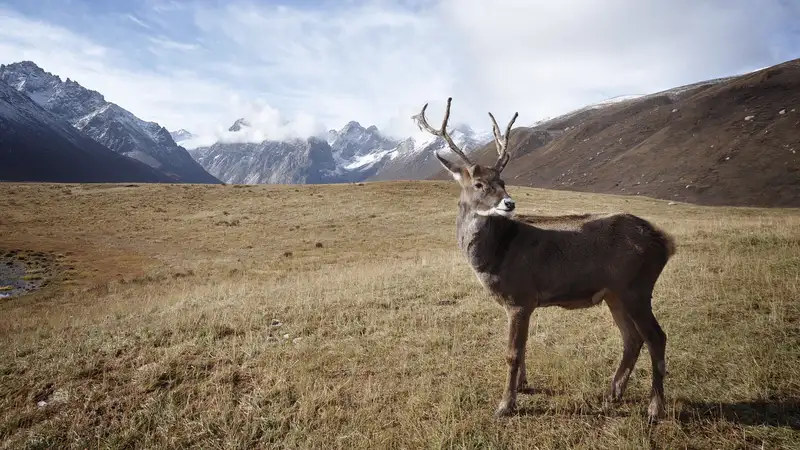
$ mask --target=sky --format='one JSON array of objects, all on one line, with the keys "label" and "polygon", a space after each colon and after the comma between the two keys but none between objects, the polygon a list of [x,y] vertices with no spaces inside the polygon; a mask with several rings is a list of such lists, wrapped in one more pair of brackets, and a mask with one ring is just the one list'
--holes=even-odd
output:
[{"label": "sky", "polygon": [[0,64],[30,59],[45,70],[93,89],[145,120],[155,121],[171,130],[182,128],[207,136],[228,128],[238,117],[246,117],[268,136],[307,136],[357,120],[364,126],[374,125],[391,136],[403,137],[419,133],[411,118],[428,101],[430,123],[439,123],[447,97],[453,96],[451,122],[465,123],[482,132],[490,126],[487,110],[493,112],[503,127],[516,110],[520,126],[616,96],[645,94],[711,78],[743,73],[800,57],[800,2],[793,0],[333,0],[196,1],[154,0],[0,0]]}]

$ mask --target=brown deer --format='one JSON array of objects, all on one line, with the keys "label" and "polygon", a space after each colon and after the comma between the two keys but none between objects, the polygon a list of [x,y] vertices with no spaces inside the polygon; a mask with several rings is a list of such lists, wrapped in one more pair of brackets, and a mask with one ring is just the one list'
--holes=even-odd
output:
[{"label": "brown deer", "polygon": [[413,116],[420,128],[442,138],[463,163],[457,164],[444,158],[436,151],[435,156],[460,184],[461,190],[456,224],[458,245],[481,284],[506,311],[508,319],[507,374],[504,393],[495,415],[501,417],[515,413],[517,390],[526,385],[525,353],[530,317],[535,308],[556,306],[568,309],[588,308],[605,301],[622,336],[623,348],[621,361],[614,375],[606,398],[611,401],[620,401],[643,344],[647,344],[652,362],[652,389],[648,413],[649,421],[655,421],[664,415],[664,391],[666,335],[653,315],[651,302],[654,286],[667,262],[675,251],[675,243],[672,237],[644,219],[625,213],[604,215],[588,214],[570,216],[514,218],[515,203],[508,194],[500,175],[509,160],[507,149],[512,126],[519,113],[515,113],[502,136],[494,116],[490,113],[498,158],[493,168],[473,163],[454,143],[447,131],[452,98],[448,98],[443,121],[440,130],[432,128],[425,117],[426,103],[418,115]]}]

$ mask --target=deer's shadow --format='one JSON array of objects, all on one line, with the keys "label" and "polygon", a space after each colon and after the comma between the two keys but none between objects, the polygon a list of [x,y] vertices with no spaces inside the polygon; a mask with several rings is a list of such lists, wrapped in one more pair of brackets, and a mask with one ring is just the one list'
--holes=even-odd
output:
[{"label": "deer's shadow", "polygon": [[742,425],[757,426],[788,427],[795,430],[800,430],[800,398],[791,398],[783,400],[758,400],[735,402],[703,402],[684,400],[678,400],[679,411],[676,415],[676,419],[683,423],[688,423],[700,421],[712,421],[723,420]]},{"label": "deer's shadow", "polygon": [[[723,402],[695,401],[682,398],[676,399],[668,410],[667,420],[671,419],[681,423],[688,424],[706,421],[725,421],[741,425],[750,426],[786,427],[800,431],[800,398],[791,397],[783,400],[747,400],[736,402]],[[558,410],[539,406],[528,406],[520,408],[519,414],[525,416],[530,415],[551,414],[575,416],[587,416],[626,417],[637,413],[637,405],[641,405],[640,412],[644,414],[648,399],[627,397],[615,403],[603,406],[599,402],[577,403]]]}]

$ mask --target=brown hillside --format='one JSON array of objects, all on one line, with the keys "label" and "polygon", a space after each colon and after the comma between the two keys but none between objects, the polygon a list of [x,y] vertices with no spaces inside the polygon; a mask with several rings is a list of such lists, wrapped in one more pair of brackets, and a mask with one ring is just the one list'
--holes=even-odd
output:
[{"label": "brown hillside", "polygon": [[[606,193],[638,195],[710,205],[733,205],[787,207],[800,207],[800,58],[746,75],[710,81],[596,108],[588,108],[527,128],[512,130],[510,143],[512,158],[504,172],[505,178],[510,184],[547,188]],[[494,160],[496,153],[492,143],[475,152],[478,161],[485,163]],[[433,179],[447,178],[441,170]]]}]

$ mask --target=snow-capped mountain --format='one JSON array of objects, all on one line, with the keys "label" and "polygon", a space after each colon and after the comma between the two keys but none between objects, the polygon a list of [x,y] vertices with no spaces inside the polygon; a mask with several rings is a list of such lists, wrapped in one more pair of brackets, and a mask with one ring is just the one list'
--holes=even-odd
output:
[{"label": "snow-capped mountain", "polygon": [[362,125],[355,121],[350,121],[339,131],[331,130],[328,134],[328,143],[330,144],[336,159],[344,164],[349,164],[369,154],[394,149],[400,142],[384,136],[380,133],[377,127],[373,125],[365,129]]},{"label": "snow-capped mountain", "polygon": [[116,153],[82,133],[65,120],[59,118],[40,106],[27,96],[0,80],[0,181],[52,182],[167,182],[172,181],[167,175],[140,162]]},{"label": "snow-capped mountain", "polygon": [[251,127],[251,126],[250,122],[243,118],[238,118],[231,127],[229,127],[228,131],[233,132],[237,132],[242,130],[242,129]]},{"label": "snow-capped mountain", "polygon": [[194,135],[194,134],[184,129],[178,129],[180,130],[170,132],[170,135],[175,142],[180,146],[181,142],[187,141],[197,136]]},{"label": "snow-capped mountain", "polygon": [[[388,159],[376,173],[367,179],[372,180],[413,180],[426,179],[441,169],[441,165],[434,155],[437,150],[445,157],[456,161],[457,156],[450,150],[443,138],[423,134],[422,138],[408,138],[403,141],[391,152],[387,155]],[[467,155],[493,140],[492,133],[477,133],[468,126],[462,124],[449,129],[450,135],[456,145]]]},{"label": "snow-capped mountain", "polygon": [[336,166],[330,146],[323,140],[314,137],[306,139],[297,139],[286,141],[263,141],[259,143],[246,143],[218,142],[209,147],[200,147],[189,150],[190,154],[213,175],[227,183],[234,184],[304,184],[337,182]]},{"label": "snow-capped mountain", "polygon": [[157,123],[144,121],[118,105],[106,101],[100,93],[87,89],[68,78],[63,82],[59,76],[46,72],[30,60],[6,65],[0,65],[0,79],[20,92],[24,93],[44,109],[65,120],[91,138],[116,152],[142,162],[172,176],[177,182],[206,183],[220,183],[217,179],[206,172],[188,153],[185,149],[177,145],[168,131]]},{"label": "snow-capped mountain", "polygon": [[[270,139],[255,143],[218,142],[211,146],[189,149],[190,154],[210,173],[227,183],[329,183],[387,179],[423,179],[435,173],[440,164],[433,157],[434,150],[446,148],[445,140],[431,136],[425,136],[421,139],[408,138],[400,140],[383,135],[376,126],[364,127],[356,121],[351,121],[339,130],[330,130],[324,141],[315,137],[283,141]],[[457,145],[469,152],[491,139],[491,134],[477,134],[467,126],[462,125],[449,130]],[[246,119],[238,119],[228,131],[246,133],[251,125]]]}]

